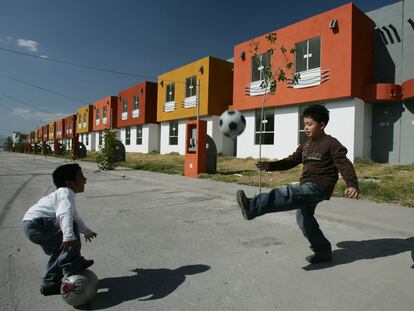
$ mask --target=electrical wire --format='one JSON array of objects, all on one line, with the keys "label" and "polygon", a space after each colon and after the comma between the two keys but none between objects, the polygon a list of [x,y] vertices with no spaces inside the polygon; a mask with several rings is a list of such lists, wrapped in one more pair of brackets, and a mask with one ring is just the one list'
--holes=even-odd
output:
[{"label": "electrical wire", "polygon": [[10,96],[5,94],[1,92],[0,91],[0,95],[7,98],[20,103],[22,104],[30,107],[45,113],[52,115],[54,115],[55,114],[51,112],[46,110],[32,105],[27,103],[26,102]]},{"label": "electrical wire", "polygon": [[142,78],[154,80],[154,78],[152,77],[147,76],[139,74],[125,72],[116,70],[101,68],[98,67],[75,63],[57,59],[48,57],[43,57],[31,54],[18,51],[10,49],[0,47],[0,51],[2,51],[30,57],[47,61],[64,64],[93,70],[98,71],[112,73],[116,74]]},{"label": "electrical wire", "polygon": [[7,79],[11,80],[27,85],[31,86],[31,87],[39,89],[56,95],[79,102],[86,104],[88,104],[87,101],[76,98],[62,94],[52,90],[48,89],[44,87],[39,86],[25,81],[11,77],[2,73],[0,73],[0,76]]}]

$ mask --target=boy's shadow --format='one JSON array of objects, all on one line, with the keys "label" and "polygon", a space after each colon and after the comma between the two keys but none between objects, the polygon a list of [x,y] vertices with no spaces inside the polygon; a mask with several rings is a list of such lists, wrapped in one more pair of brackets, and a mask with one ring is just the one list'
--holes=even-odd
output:
[{"label": "boy's shadow", "polygon": [[[367,259],[371,259],[390,256],[409,251],[411,251],[411,256],[414,263],[414,237],[403,239],[391,238],[357,241],[346,241],[340,242],[336,245],[341,249],[333,250],[333,259],[331,262],[327,263],[312,264],[302,268],[307,271],[318,270],[333,267],[333,266],[351,263],[358,260]],[[410,267],[414,269],[414,264]]]},{"label": "boy's shadow", "polygon": [[77,308],[83,310],[98,310],[110,308],[120,304],[125,301],[136,300],[143,301],[161,299],[170,294],[181,284],[185,281],[186,275],[190,275],[204,272],[210,269],[210,266],[198,264],[200,265],[191,265],[180,267],[176,269],[141,269],[139,268],[131,270],[137,274],[130,276],[116,277],[99,280],[99,287],[97,295],[91,303]]}]

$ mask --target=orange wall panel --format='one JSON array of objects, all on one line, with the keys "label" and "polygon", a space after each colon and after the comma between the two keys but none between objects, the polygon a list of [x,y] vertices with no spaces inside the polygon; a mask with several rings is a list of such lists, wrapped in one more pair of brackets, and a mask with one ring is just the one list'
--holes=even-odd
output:
[{"label": "orange wall panel", "polygon": [[[372,64],[366,60],[372,56],[371,40],[367,39],[374,28],[372,21],[357,9],[354,5],[350,3],[275,31],[277,35],[275,52],[271,59],[272,69],[279,67],[284,68],[287,62],[294,62],[294,55],[289,53],[290,49],[295,47],[295,44],[317,37],[321,37],[321,61],[320,66],[322,70],[329,70],[329,79],[319,85],[305,88],[288,88],[286,83],[278,82],[276,93],[267,99],[266,106],[279,106],[341,98],[356,95],[363,96],[365,84],[370,82],[368,70],[372,69]],[[234,53],[234,108],[241,110],[261,108],[264,96],[250,96],[245,94],[246,87],[250,86],[251,78],[251,59],[254,54],[251,45],[253,40],[259,43],[259,53],[264,53],[271,46],[265,35],[261,36],[235,46]],[[357,27],[368,28],[368,33],[359,36],[355,34]],[[337,31],[330,30],[329,25],[332,20],[338,20],[338,27]],[[284,59],[279,49],[283,45],[287,50],[287,60]],[[283,69],[288,72],[288,77],[292,77],[294,70]],[[356,56],[361,56],[360,62],[353,64]],[[357,73],[361,74],[353,83],[353,78]],[[245,53],[245,61],[240,56],[241,52]],[[363,43],[363,45],[356,47],[354,45]]]}]

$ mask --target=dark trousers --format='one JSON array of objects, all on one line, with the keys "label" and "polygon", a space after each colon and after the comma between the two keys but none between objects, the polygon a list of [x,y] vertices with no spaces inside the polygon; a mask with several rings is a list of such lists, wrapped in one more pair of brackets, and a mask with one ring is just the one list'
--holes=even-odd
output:
[{"label": "dark trousers", "polygon": [[45,253],[50,256],[49,260],[46,266],[46,271],[41,284],[42,287],[47,287],[59,285],[64,274],[71,273],[78,270],[84,262],[86,260],[80,255],[81,243],[78,227],[75,222],[73,227],[76,238],[76,240],[70,251],[62,251],[60,248],[63,238],[62,232],[56,219],[52,218],[37,218],[30,221],[25,221],[23,224],[25,234],[30,241],[41,246]]},{"label": "dark trousers", "polygon": [[325,199],[322,193],[309,181],[301,185],[291,185],[274,188],[270,192],[260,194],[250,199],[250,208],[252,215],[256,217],[269,213],[293,210],[297,210],[297,223],[304,235],[308,240],[311,245],[311,249],[316,253],[323,254],[331,254],[331,244],[323,234],[314,215],[317,204]]}]

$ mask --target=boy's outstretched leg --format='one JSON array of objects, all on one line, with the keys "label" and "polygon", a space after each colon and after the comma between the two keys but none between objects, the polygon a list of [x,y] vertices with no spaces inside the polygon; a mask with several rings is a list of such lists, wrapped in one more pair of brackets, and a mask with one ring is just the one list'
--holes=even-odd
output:
[{"label": "boy's outstretched leg", "polygon": [[305,237],[307,238],[311,245],[311,249],[313,250],[315,254],[306,257],[306,260],[310,263],[328,262],[332,260],[332,253],[331,244],[326,238],[323,234],[315,217],[314,216],[316,205],[310,205],[312,206],[303,207],[297,210],[296,218],[298,225],[301,229]]},{"label": "boy's outstretched leg", "polygon": [[236,198],[239,206],[243,215],[244,219],[249,220],[253,219],[254,217],[251,212],[250,205],[250,199],[247,198],[243,190],[238,190],[236,194]]}]

